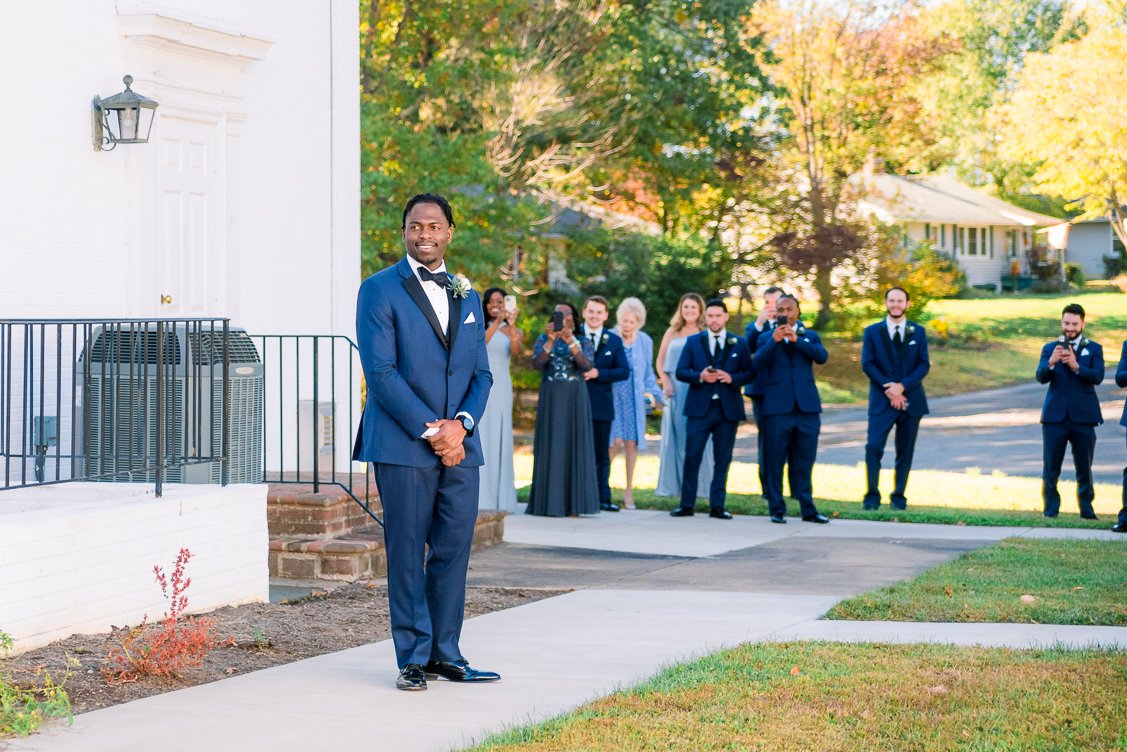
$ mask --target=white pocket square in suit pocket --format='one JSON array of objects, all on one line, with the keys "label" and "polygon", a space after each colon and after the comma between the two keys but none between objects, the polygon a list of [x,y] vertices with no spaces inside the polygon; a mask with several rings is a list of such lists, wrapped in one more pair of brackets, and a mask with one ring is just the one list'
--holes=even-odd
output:
[{"label": "white pocket square in suit pocket", "polygon": [[917,344],[916,341],[912,340],[911,342],[910,340],[908,344],[911,346],[911,345],[915,345]]},{"label": "white pocket square in suit pocket", "polygon": [[737,353],[733,352],[734,353],[731,353],[730,357],[734,358],[737,357]]},{"label": "white pocket square in suit pocket", "polygon": [[609,350],[608,350],[604,352],[604,356],[609,356],[611,355],[611,351]]},{"label": "white pocket square in suit pocket", "polygon": [[1089,355],[1089,350],[1085,347],[1080,353],[1081,356],[1084,356]]},{"label": "white pocket square in suit pocket", "polygon": [[474,313],[475,312],[471,311],[463,322],[463,324],[468,324],[476,322],[476,318]]}]

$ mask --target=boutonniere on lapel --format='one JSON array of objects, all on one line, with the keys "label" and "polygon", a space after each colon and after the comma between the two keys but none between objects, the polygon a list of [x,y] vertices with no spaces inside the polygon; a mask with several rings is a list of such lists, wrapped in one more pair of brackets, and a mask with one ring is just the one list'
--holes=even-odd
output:
[{"label": "boutonniere on lapel", "polygon": [[1077,345],[1080,349],[1079,355],[1084,356],[1089,355],[1089,351],[1086,347],[1090,344],[1090,340],[1082,337]]},{"label": "boutonniere on lapel", "polygon": [[906,332],[909,336],[914,334],[916,330],[915,326],[909,323],[906,329]]},{"label": "boutonniere on lapel", "polygon": [[803,335],[806,331],[805,327],[801,321],[796,321],[795,333],[798,335]]},{"label": "boutonniere on lapel", "polygon": [[737,340],[734,336],[729,336],[726,341],[727,346],[733,346],[736,344]]},{"label": "boutonniere on lapel", "polygon": [[472,286],[468,278],[461,274],[455,274],[453,280],[453,284],[451,290],[454,297],[461,299],[466,299]]},{"label": "boutonniere on lapel", "polygon": [[600,347],[606,345],[609,339],[608,335],[605,331],[601,334],[600,341]]}]

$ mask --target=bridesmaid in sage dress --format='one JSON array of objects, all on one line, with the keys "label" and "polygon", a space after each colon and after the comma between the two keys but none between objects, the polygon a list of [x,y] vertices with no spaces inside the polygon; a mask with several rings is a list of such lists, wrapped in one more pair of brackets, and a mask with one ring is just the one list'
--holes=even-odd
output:
[{"label": "bridesmaid in sage dress", "polygon": [[577,313],[571,304],[563,303],[554,309],[564,314],[562,329],[558,333],[550,322],[546,332],[538,337],[534,346],[533,367],[541,372],[533,452],[534,458],[532,485],[526,512],[532,514],[556,517],[599,513],[599,505],[591,411],[587,387],[582,375],[591,368],[594,354],[590,340],[575,338],[574,331]]},{"label": "bridesmaid in sage dress", "polygon": [[506,296],[501,288],[489,288],[482,297],[486,323],[486,348],[493,381],[486,407],[477,429],[480,438],[484,462],[480,469],[479,496],[479,509],[499,510],[512,512],[518,510],[514,477],[513,458],[514,453],[512,420],[513,394],[510,366],[512,358],[520,356],[524,333],[514,325],[518,314],[514,299],[510,298],[511,305],[506,307]]},{"label": "bridesmaid in sage dress", "polygon": [[[676,366],[688,337],[702,331],[704,299],[696,293],[687,293],[681,297],[678,308],[663,338],[659,351],[657,369],[666,397],[666,406],[662,417],[659,477],[655,495],[678,498],[681,491],[687,429],[687,420],[682,411],[689,386],[675,377]],[[698,478],[699,498],[707,498],[707,486],[701,484],[710,484],[713,472],[713,460],[710,446],[706,446]]]}]

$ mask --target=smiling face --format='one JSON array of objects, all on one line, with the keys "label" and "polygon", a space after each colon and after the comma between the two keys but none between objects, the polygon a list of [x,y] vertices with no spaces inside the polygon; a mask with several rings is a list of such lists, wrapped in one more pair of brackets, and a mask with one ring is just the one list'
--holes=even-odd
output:
[{"label": "smiling face", "polygon": [[715,334],[720,332],[724,329],[729,318],[728,312],[719,306],[709,306],[705,312],[705,321],[709,330]]},{"label": "smiling face", "polygon": [[609,312],[606,306],[597,301],[589,300],[584,306],[582,315],[588,331],[596,331],[602,328],[609,316]]},{"label": "smiling face", "polygon": [[893,289],[887,294],[885,300],[886,308],[890,317],[896,322],[902,319],[908,306],[908,299],[905,293],[898,289]]},{"label": "smiling face", "polygon": [[798,308],[797,304],[793,298],[783,297],[776,302],[776,312],[777,320],[781,323],[787,322],[793,325],[797,321],[798,313]]},{"label": "smiling face", "polygon": [[484,303],[488,316],[492,319],[497,319],[503,317],[505,313],[504,308],[504,294],[498,291],[494,291]]},{"label": "smiling face", "polygon": [[701,314],[700,307],[696,300],[689,298],[683,301],[680,307],[681,316],[686,325],[699,325],[699,321]]},{"label": "smiling face", "polygon": [[419,203],[412,207],[405,220],[403,231],[403,239],[405,250],[410,257],[433,271],[442,263],[447,246],[452,237],[454,228],[450,226],[441,207],[433,203]]},{"label": "smiling face", "polygon": [[1062,332],[1071,340],[1081,335],[1084,328],[1084,319],[1077,314],[1073,313],[1067,313],[1062,316]]}]

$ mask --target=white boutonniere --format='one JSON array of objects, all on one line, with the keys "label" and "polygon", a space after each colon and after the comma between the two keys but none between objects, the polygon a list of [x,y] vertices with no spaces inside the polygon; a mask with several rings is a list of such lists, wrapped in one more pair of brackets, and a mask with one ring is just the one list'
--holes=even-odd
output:
[{"label": "white boutonniere", "polygon": [[461,274],[456,274],[453,279],[452,292],[453,296],[460,299],[466,299],[472,287],[468,278]]},{"label": "white boutonniere", "polygon": [[906,329],[907,334],[910,335],[914,334],[916,330],[916,329],[915,325],[909,324]]},{"label": "white boutonniere", "polygon": [[735,337],[733,336],[729,336],[727,340],[727,345],[729,346],[733,346],[735,345],[737,341]]},{"label": "white boutonniere", "polygon": [[795,333],[801,335],[805,333],[806,329],[802,322],[796,322]]}]

